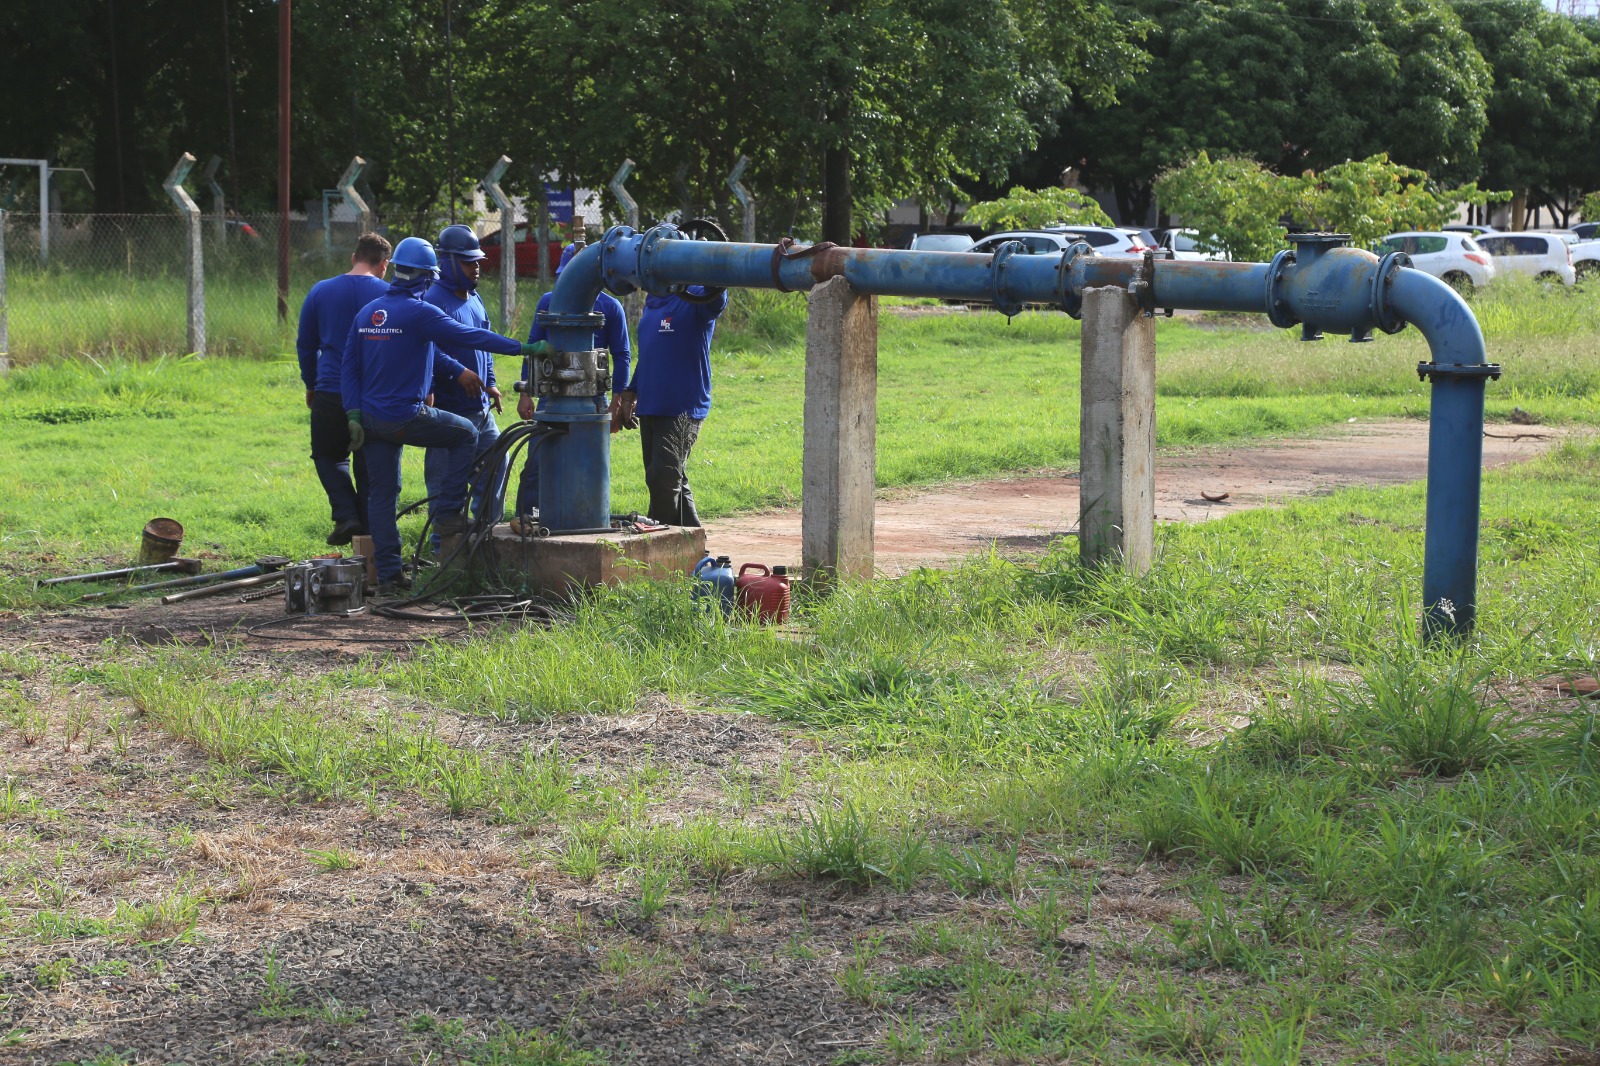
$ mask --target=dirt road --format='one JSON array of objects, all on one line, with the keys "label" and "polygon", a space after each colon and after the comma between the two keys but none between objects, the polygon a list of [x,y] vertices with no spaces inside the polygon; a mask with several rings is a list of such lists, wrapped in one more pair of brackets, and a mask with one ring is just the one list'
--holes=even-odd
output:
[{"label": "dirt road", "polygon": [[[1157,458],[1155,510],[1158,521],[1196,522],[1354,485],[1384,486],[1423,480],[1426,474],[1428,425],[1424,421],[1353,423],[1313,439],[1288,439],[1166,452]],[[1076,528],[1079,484],[1073,473],[948,484],[931,489],[895,490],[880,495],[876,510],[876,555],[878,571],[892,576],[919,567],[944,565],[996,544],[1003,550],[1031,551]],[[796,509],[735,517],[708,525],[708,549],[735,559],[797,566],[800,561],[800,511]],[[1496,426],[1484,443],[1484,467],[1491,468],[1530,459],[1553,444],[1561,433],[1548,427]],[[1228,495],[1222,502],[1207,501],[1201,494]]]}]

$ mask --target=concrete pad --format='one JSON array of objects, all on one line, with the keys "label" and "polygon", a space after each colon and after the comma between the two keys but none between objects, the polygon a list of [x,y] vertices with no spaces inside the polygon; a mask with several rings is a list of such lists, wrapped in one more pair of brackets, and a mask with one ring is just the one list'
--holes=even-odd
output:
[{"label": "concrete pad", "polygon": [[705,556],[705,534],[702,528],[670,527],[666,530],[641,534],[617,532],[536,538],[517,537],[506,523],[495,527],[490,542],[492,564],[505,580],[520,580],[525,573],[530,590],[555,596],[580,588],[618,584],[629,579],[660,579],[689,571]]}]

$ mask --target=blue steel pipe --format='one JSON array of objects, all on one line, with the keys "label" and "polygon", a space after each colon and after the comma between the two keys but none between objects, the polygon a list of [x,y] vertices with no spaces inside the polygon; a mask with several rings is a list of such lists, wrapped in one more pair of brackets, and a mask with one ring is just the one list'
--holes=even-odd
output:
[{"label": "blue steel pipe", "polygon": [[[1029,255],[1015,242],[986,255],[815,246],[797,250],[784,246],[687,240],[668,224],[642,234],[620,226],[573,258],[554,288],[547,322],[551,344],[563,351],[587,350],[595,326],[589,313],[602,287],[620,295],[640,289],[663,295],[693,284],[803,291],[833,277],[843,277],[861,294],[914,296],[987,301],[1009,315],[1029,304],[1054,306],[1077,316],[1086,287],[1126,287],[1149,312],[1158,308],[1266,313],[1282,329],[1303,323],[1305,339],[1318,339],[1324,329],[1364,339],[1376,328],[1392,334],[1414,322],[1429,342],[1434,360],[1418,369],[1432,384],[1424,599],[1428,632],[1467,633],[1474,620],[1484,380],[1500,371],[1487,361],[1481,330],[1461,298],[1445,284],[1411,268],[1405,255],[1378,256],[1346,246],[1341,235],[1291,234],[1294,250],[1281,253],[1269,264],[1174,261],[1098,256],[1083,244],[1056,255]],[[542,454],[542,478],[596,480],[606,488],[576,491],[549,523],[553,529],[604,526],[609,514],[609,439],[601,432],[575,432]],[[597,419],[598,409],[544,412],[541,421]]]}]

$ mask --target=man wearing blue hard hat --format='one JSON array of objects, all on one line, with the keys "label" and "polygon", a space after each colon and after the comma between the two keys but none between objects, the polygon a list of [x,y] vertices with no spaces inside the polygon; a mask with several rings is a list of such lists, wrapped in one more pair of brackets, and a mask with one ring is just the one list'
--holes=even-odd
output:
[{"label": "man wearing blue hard hat", "polygon": [[[593,310],[603,316],[604,321],[594,334],[592,343],[595,349],[607,349],[611,352],[613,390],[611,431],[615,433],[632,422],[631,397],[629,390],[631,351],[625,310],[619,300],[603,290],[596,297]],[[512,532],[520,536],[536,528],[539,504],[539,473],[537,455],[530,455],[522,471],[516,496]],[[539,314],[549,309],[552,293],[545,293],[539,300],[529,335],[529,343],[548,343],[547,331],[539,320]],[[532,419],[536,411],[533,397],[524,391],[518,400],[518,414],[524,420]],[[556,272],[557,279],[584,244],[572,243],[564,247]],[[524,360],[523,381],[532,381],[532,360]]]},{"label": "man wearing blue hard hat", "polygon": [[527,345],[487,330],[464,325],[421,298],[437,277],[438,259],[430,242],[413,236],[400,242],[391,259],[395,280],[385,294],[361,309],[351,327],[342,368],[342,392],[353,449],[365,449],[369,480],[368,527],[373,538],[379,597],[393,596],[411,584],[403,571],[396,507],[401,487],[401,458],[404,445],[445,450],[445,464],[434,524],[444,536],[464,532],[468,473],[473,462],[477,431],[466,418],[430,407],[424,402],[441,362],[470,395],[484,388],[479,376],[434,346],[536,356],[549,352],[549,345]]},{"label": "man wearing blue hard hat", "polygon": [[[439,261],[439,277],[426,292],[423,298],[463,325],[482,330],[492,329],[490,319],[477,289],[485,256],[477,236],[465,225],[451,225],[440,232],[436,250]],[[447,371],[436,369],[431,390],[436,409],[460,416],[473,424],[477,434],[474,462],[497,443],[500,434],[494,413],[500,411],[502,395],[497,385],[493,354],[482,349],[445,345],[438,346],[444,353],[475,372],[485,385],[476,395],[470,393]],[[502,460],[493,470],[481,470],[469,490],[470,509],[475,516],[492,515],[492,522],[500,522],[503,506],[506,465]],[[428,449],[425,459],[425,477],[430,497],[443,494],[448,457],[442,449]],[[438,549],[438,533],[434,534],[433,547]]]}]

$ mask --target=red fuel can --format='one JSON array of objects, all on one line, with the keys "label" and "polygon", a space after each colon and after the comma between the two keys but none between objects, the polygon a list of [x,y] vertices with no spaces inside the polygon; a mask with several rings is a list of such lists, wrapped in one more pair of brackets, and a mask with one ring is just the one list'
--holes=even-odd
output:
[{"label": "red fuel can", "polygon": [[763,563],[747,563],[741,566],[735,582],[736,600],[741,608],[756,615],[762,622],[779,623],[786,621],[790,613],[791,593],[790,580],[785,566],[777,566],[770,569]]}]

